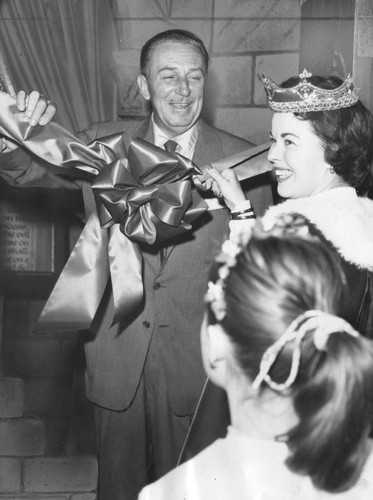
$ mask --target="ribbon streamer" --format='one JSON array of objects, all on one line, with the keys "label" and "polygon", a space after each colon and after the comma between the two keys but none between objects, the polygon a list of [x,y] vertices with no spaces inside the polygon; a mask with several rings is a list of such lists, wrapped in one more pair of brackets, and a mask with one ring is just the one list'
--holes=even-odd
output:
[{"label": "ribbon streamer", "polygon": [[[85,329],[89,327],[99,306],[110,276],[114,303],[114,323],[118,322],[140,305],[143,297],[143,289],[141,276],[142,259],[137,243],[156,244],[191,229],[193,221],[208,208],[200,196],[191,190],[191,177],[204,174],[193,162],[179,154],[172,154],[139,138],[130,140],[126,134],[116,134],[94,142],[87,146],[62,127],[53,122],[44,127],[38,126],[30,127],[23,112],[18,111],[14,98],[0,91],[0,133],[22,145],[34,154],[57,168],[64,175],[69,172],[83,172],[90,177],[97,210],[92,212],[40,316],[36,332]],[[238,169],[240,179],[248,178],[271,169],[262,158],[269,145],[264,145],[229,157],[212,164],[219,170],[230,168]],[[249,163],[256,160],[256,166]]]},{"label": "ribbon streamer", "polygon": [[143,295],[142,276],[142,259],[137,243],[153,244],[190,230],[192,222],[208,208],[198,193],[192,196],[191,177],[202,173],[191,161],[179,155],[171,154],[140,139],[133,139],[127,146],[124,134],[117,134],[86,145],[56,123],[51,123],[44,127],[30,127],[23,113],[17,110],[14,99],[4,93],[0,93],[0,133],[21,144],[37,156],[58,168],[62,174],[81,170],[90,174],[97,210],[92,212],[40,316],[36,331],[61,331],[88,328],[95,315],[110,275],[114,305],[114,323],[131,313],[141,303]]}]

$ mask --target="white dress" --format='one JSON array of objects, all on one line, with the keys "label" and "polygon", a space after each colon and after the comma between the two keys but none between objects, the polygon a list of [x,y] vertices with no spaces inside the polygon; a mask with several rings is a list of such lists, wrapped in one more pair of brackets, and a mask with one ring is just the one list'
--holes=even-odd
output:
[{"label": "white dress", "polygon": [[325,500],[373,500],[373,454],[370,455],[360,479],[356,485],[347,492],[332,494],[316,489],[308,477],[292,473],[284,463],[288,452],[286,444],[268,440],[258,440],[250,438],[233,427],[229,427],[227,437],[223,439],[219,439],[191,460],[173,470],[156,482],[144,488],[140,493],[139,500]]}]

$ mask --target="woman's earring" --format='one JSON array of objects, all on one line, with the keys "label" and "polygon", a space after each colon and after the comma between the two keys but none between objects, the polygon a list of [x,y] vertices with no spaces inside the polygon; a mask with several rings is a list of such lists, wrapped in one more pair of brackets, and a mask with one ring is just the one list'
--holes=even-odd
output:
[{"label": "woman's earring", "polygon": [[215,373],[217,370],[217,365],[216,361],[211,360],[209,356],[208,360],[210,369],[214,371]]},{"label": "woman's earring", "polygon": [[329,169],[330,174],[334,174],[335,172],[334,168],[332,167],[334,166],[330,166]]}]

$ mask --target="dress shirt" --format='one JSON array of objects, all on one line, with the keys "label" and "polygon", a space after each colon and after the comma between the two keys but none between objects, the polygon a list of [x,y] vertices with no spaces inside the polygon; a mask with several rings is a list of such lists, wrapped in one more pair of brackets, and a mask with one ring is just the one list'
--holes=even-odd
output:
[{"label": "dress shirt", "polygon": [[[154,144],[159,147],[164,148],[164,144],[170,139],[178,143],[178,146],[175,151],[189,159],[192,159],[194,154],[197,141],[199,136],[200,128],[199,120],[188,130],[182,134],[171,137],[169,136],[157,126],[154,120],[154,116],[152,113],[151,119],[153,130]],[[208,206],[209,210],[221,209],[226,205],[217,198],[215,197],[204,198]]]}]

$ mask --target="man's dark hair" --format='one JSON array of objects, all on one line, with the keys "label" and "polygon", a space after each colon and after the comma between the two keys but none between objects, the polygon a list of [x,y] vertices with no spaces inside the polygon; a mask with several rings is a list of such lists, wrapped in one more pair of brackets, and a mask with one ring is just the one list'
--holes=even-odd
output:
[{"label": "man's dark hair", "polygon": [[159,33],[147,41],[142,48],[140,58],[140,68],[142,76],[148,77],[150,61],[152,54],[156,47],[161,44],[167,42],[177,42],[196,46],[199,50],[203,59],[206,73],[207,73],[208,69],[209,56],[204,44],[201,39],[191,32],[179,29],[172,30],[169,30]]}]

